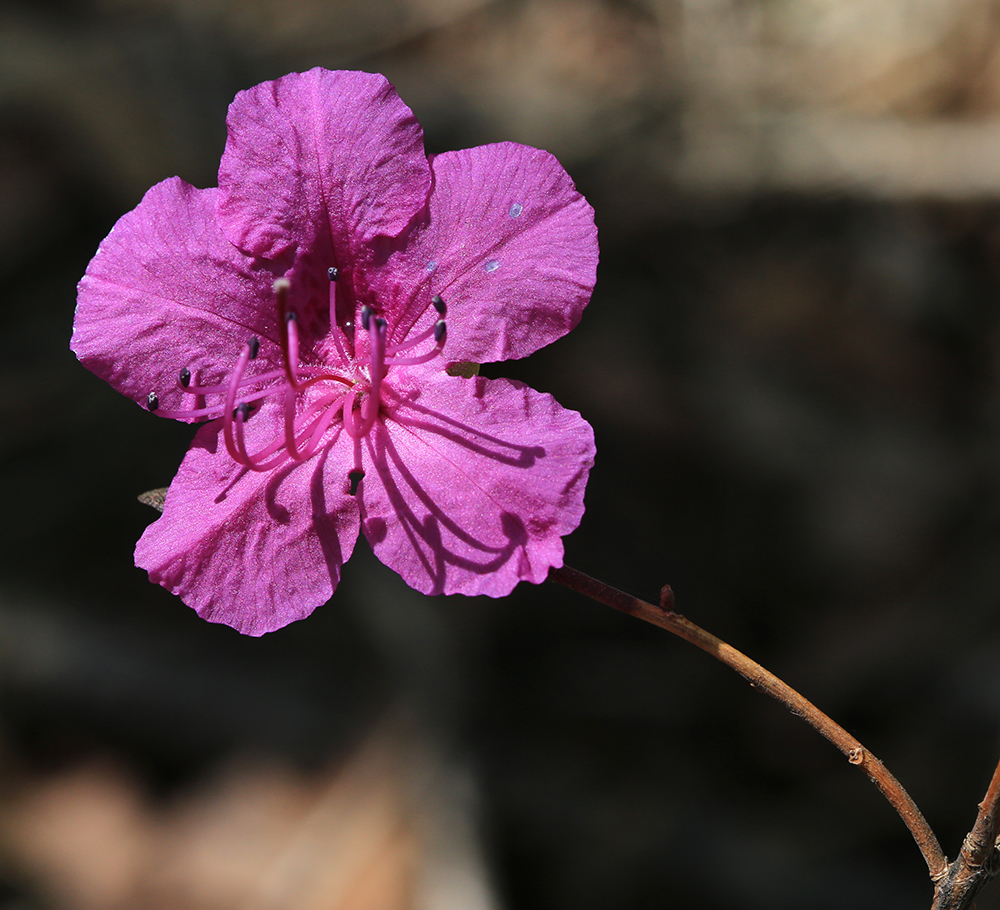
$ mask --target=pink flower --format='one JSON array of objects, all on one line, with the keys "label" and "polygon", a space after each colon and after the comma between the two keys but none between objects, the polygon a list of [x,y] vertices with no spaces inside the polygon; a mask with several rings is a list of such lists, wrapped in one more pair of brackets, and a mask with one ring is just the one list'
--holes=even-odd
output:
[{"label": "pink flower", "polygon": [[576,528],[582,518],[584,489],[595,451],[592,430],[580,415],[516,381],[451,375],[448,364],[521,358],[575,327],[593,289],[598,253],[592,211],[557,161],[547,153],[509,142],[427,157],[418,122],[382,76],[316,69],[242,91],[231,104],[218,188],[198,190],[176,178],[157,184],[105,239],[80,284],[72,348],[86,367],[162,417],[203,422],[170,487],[163,513],[144,533],[136,548],[136,563],[205,618],[256,636],[304,617],[331,597],[361,529],[380,559],[419,592],[503,596],[521,579],[538,583],[563,559],[562,536]]}]

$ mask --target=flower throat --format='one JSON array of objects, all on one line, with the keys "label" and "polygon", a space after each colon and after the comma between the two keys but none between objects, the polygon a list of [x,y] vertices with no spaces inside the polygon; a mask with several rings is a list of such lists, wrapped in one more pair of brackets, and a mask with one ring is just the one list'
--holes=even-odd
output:
[{"label": "flower throat", "polygon": [[[330,282],[330,333],[336,347],[335,363],[300,364],[299,319],[289,304],[290,283],[286,278],[274,281],[282,366],[247,376],[248,366],[259,357],[260,341],[255,335],[241,349],[227,383],[199,386],[186,366],[179,371],[177,390],[194,397],[191,409],[168,410],[160,408],[157,392],[149,392],[146,407],[160,416],[182,420],[223,418],[223,439],[228,454],[238,463],[253,471],[266,472],[289,460],[302,463],[320,450],[328,431],[340,417],[343,430],[356,441],[368,435],[380,414],[383,382],[391,367],[421,364],[440,356],[446,337],[446,304],[438,294],[430,300],[440,317],[430,328],[398,344],[387,345],[387,321],[366,304],[360,308],[360,325],[368,340],[367,352],[359,355],[354,348],[356,326],[344,315],[339,320],[335,288],[339,270],[332,267],[327,272]],[[275,396],[282,409],[282,431],[253,454],[247,448],[244,425],[265,399]],[[432,347],[421,354],[410,353],[415,347],[432,340]],[[221,397],[215,405],[206,405],[205,398]]]}]

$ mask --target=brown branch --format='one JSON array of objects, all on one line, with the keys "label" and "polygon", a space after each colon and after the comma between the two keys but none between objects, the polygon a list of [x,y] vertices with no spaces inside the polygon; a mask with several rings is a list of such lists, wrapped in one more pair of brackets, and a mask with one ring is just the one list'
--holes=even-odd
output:
[{"label": "brown branch", "polygon": [[984,885],[1000,870],[1000,856],[997,849],[997,839],[1000,834],[1000,763],[998,763],[983,801],[979,805],[980,810],[973,828],[966,837],[959,855],[947,868],[945,873],[937,883],[932,910],[963,910],[968,907]]},{"label": "brown branch", "polygon": [[776,699],[808,723],[843,753],[851,764],[861,767],[897,812],[913,836],[926,862],[932,878],[937,882],[949,869],[946,858],[935,835],[908,793],[880,761],[855,738],[783,681],[742,653],[673,611],[673,594],[668,586],[661,593],[661,606],[657,607],[609,586],[574,569],[565,567],[550,570],[548,578],[615,609],[663,628],[702,649],[735,670],[754,687]]}]

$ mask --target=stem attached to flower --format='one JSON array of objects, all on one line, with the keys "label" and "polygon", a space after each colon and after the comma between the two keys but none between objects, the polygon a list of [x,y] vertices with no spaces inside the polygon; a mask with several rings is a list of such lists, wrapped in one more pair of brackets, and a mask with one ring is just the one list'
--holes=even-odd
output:
[{"label": "stem attached to flower", "polygon": [[[613,608],[658,626],[682,638],[714,656],[740,674],[754,687],[776,699],[808,723],[842,752],[850,763],[861,767],[897,812],[913,836],[927,864],[932,879],[939,880],[949,869],[947,860],[931,828],[907,792],[882,763],[855,738],[791,687],[742,653],[673,611],[673,595],[669,586],[663,589],[660,608],[647,603],[569,567],[550,569],[549,579]],[[988,826],[991,837],[997,823],[995,816]],[[1000,768],[994,779],[1000,794]]]}]

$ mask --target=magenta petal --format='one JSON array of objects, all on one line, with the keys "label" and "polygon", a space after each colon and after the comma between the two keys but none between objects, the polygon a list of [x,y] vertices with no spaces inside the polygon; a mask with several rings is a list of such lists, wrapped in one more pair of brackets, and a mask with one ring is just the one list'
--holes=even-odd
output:
[{"label": "magenta petal", "polygon": [[426,202],[431,177],[424,152],[422,131],[412,113],[383,76],[357,72],[333,72],[318,68],[303,74],[294,73],[239,93],[230,107],[227,121],[229,133],[219,172],[220,197],[218,215],[221,228],[236,245],[252,254],[274,258],[298,247],[310,248],[333,241],[333,250],[314,250],[319,256],[334,256],[327,264],[348,267],[374,235],[397,236]]},{"label": "magenta petal", "polygon": [[185,366],[204,385],[224,379],[250,335],[262,339],[261,364],[277,351],[275,311],[262,303],[273,299],[273,274],[259,262],[254,262],[230,244],[215,225],[215,189],[198,190],[176,177],[151,187],[136,209],[122,217],[100,247],[81,281],[71,346],[84,365],[133,400],[144,402],[149,392],[157,392],[162,408],[192,407],[190,395],[185,405],[177,388],[178,372]]},{"label": "magenta petal", "polygon": [[448,360],[468,360],[481,363],[524,357],[567,333],[578,323],[595,285],[598,250],[593,211],[558,161],[546,152],[513,143],[503,143],[436,155],[432,162],[434,184],[429,203],[429,222],[411,237],[405,252],[392,255],[387,264],[368,277],[375,298],[384,302],[398,341],[427,310],[432,295],[439,294],[447,303],[448,338],[444,354]]},{"label": "magenta petal", "polygon": [[577,527],[584,511],[583,494],[595,451],[592,429],[578,413],[562,408],[552,397],[510,380],[464,379],[428,374],[420,377],[419,394],[391,409],[366,441],[366,473],[360,488],[364,532],[378,557],[414,588],[427,594],[448,593],[507,595],[518,581],[543,582],[550,567],[563,565],[563,536]]},{"label": "magenta petal", "polygon": [[[348,493],[349,447],[334,445],[309,461],[261,474],[246,470],[228,457],[215,424],[200,429],[170,488],[162,516],[146,529],[135,550],[136,565],[149,571],[150,580],[175,593],[206,620],[228,624],[244,634],[258,636],[305,617],[331,597],[358,536],[358,502]],[[259,414],[253,421],[268,421],[268,414]]]}]

